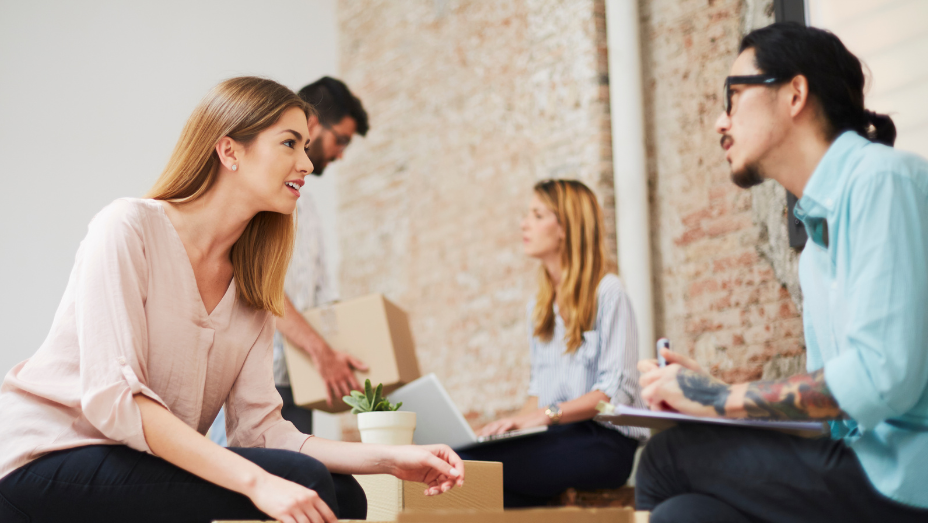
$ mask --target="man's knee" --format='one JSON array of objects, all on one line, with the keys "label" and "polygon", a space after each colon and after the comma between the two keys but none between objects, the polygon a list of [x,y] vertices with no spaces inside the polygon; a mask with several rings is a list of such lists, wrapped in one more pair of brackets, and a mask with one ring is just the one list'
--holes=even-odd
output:
[{"label": "man's knee", "polygon": [[685,442],[686,438],[684,434],[687,430],[686,426],[676,426],[658,433],[651,437],[644,448],[641,455],[636,476],[636,482],[643,480],[657,468],[659,468],[669,460],[674,450],[678,448],[681,442]]},{"label": "man's knee", "polygon": [[653,509],[650,518],[650,523],[749,523],[749,519],[729,505],[719,500],[709,496],[698,494],[684,494],[669,498],[658,505]]}]

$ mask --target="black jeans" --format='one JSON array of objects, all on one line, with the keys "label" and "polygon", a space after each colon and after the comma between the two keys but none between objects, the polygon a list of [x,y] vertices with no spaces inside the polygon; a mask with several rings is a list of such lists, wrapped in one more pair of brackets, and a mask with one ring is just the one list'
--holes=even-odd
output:
[{"label": "black jeans", "polygon": [[808,439],[771,431],[691,424],[678,426],[653,436],[642,454],[636,478],[636,509],[652,511],[650,523],[790,522],[924,522],[928,521],[928,511],[901,504],[881,495],[871,484],[853,451],[842,442],[826,438]]},{"label": "black jeans", "polygon": [[[0,481],[0,523],[46,523],[69,522],[120,523],[131,521],[135,523],[207,523],[219,519],[269,519],[247,497],[201,479],[157,457],[119,445],[107,446],[88,446],[51,453],[16,470]],[[292,451],[258,448],[229,448],[234,452],[257,464],[268,472],[303,485],[315,491],[340,518],[362,519],[366,518],[367,504],[364,492],[351,475],[331,474],[317,459]]]},{"label": "black jeans", "polygon": [[297,429],[305,434],[312,434],[312,410],[295,405],[294,401],[292,388],[288,386],[276,386],[283,402],[281,414],[284,419],[292,422]]},{"label": "black jeans", "polygon": [[553,497],[570,488],[585,490],[620,487],[625,484],[630,474],[638,442],[591,420],[571,424],[552,426],[543,434],[485,444],[458,452],[462,459],[503,462],[504,506],[508,508],[545,505]]}]

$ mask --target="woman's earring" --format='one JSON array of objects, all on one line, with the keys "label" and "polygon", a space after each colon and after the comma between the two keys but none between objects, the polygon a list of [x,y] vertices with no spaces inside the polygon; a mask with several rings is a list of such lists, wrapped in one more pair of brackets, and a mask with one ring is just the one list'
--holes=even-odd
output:
[{"label": "woman's earring", "polygon": [[237,165],[233,164],[231,168],[232,171],[237,171]]}]

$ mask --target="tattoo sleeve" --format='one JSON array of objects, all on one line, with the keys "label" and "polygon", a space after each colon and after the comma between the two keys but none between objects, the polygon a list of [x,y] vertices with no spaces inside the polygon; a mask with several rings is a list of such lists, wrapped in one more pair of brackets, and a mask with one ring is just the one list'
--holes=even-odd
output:
[{"label": "tattoo sleeve", "polygon": [[838,419],[844,416],[835,399],[830,392],[825,381],[823,369],[809,374],[801,374],[785,380],[769,381],[761,381],[749,383],[745,394],[744,407],[747,417],[785,420],[808,419]]},{"label": "tattoo sleeve", "polygon": [[677,382],[684,396],[688,399],[700,404],[713,407],[720,416],[725,416],[725,405],[730,393],[730,390],[728,385],[710,376],[695,372],[686,369],[682,369],[677,375]]}]

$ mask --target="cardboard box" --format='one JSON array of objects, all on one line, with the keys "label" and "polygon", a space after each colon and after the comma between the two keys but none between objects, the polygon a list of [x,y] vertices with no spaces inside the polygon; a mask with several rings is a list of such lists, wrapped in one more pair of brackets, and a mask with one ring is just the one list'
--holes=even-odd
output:
[{"label": "cardboard box", "polygon": [[596,508],[557,507],[553,508],[520,509],[492,512],[473,510],[447,510],[428,512],[418,511],[403,512],[398,519],[398,523],[647,523],[649,514],[644,512],[636,513],[632,508]]},{"label": "cardboard box", "polygon": [[501,462],[465,461],[465,478],[463,487],[456,487],[445,493],[434,496],[424,496],[426,484],[400,480],[390,475],[360,475],[354,476],[364,490],[368,501],[368,520],[383,521],[396,521],[399,514],[405,511],[432,511],[445,509],[476,510],[482,513],[503,512],[503,468]]},{"label": "cardboard box", "polygon": [[[405,312],[379,294],[375,294],[307,311],[304,316],[310,324],[329,344],[333,349],[356,356],[368,365],[370,371],[357,373],[360,382],[369,377],[373,385],[383,382],[385,394],[420,377],[420,373],[409,323]],[[351,409],[339,397],[332,406],[327,406],[325,384],[307,353],[285,340],[284,346],[291,385],[296,405],[332,413],[343,412]]]}]

